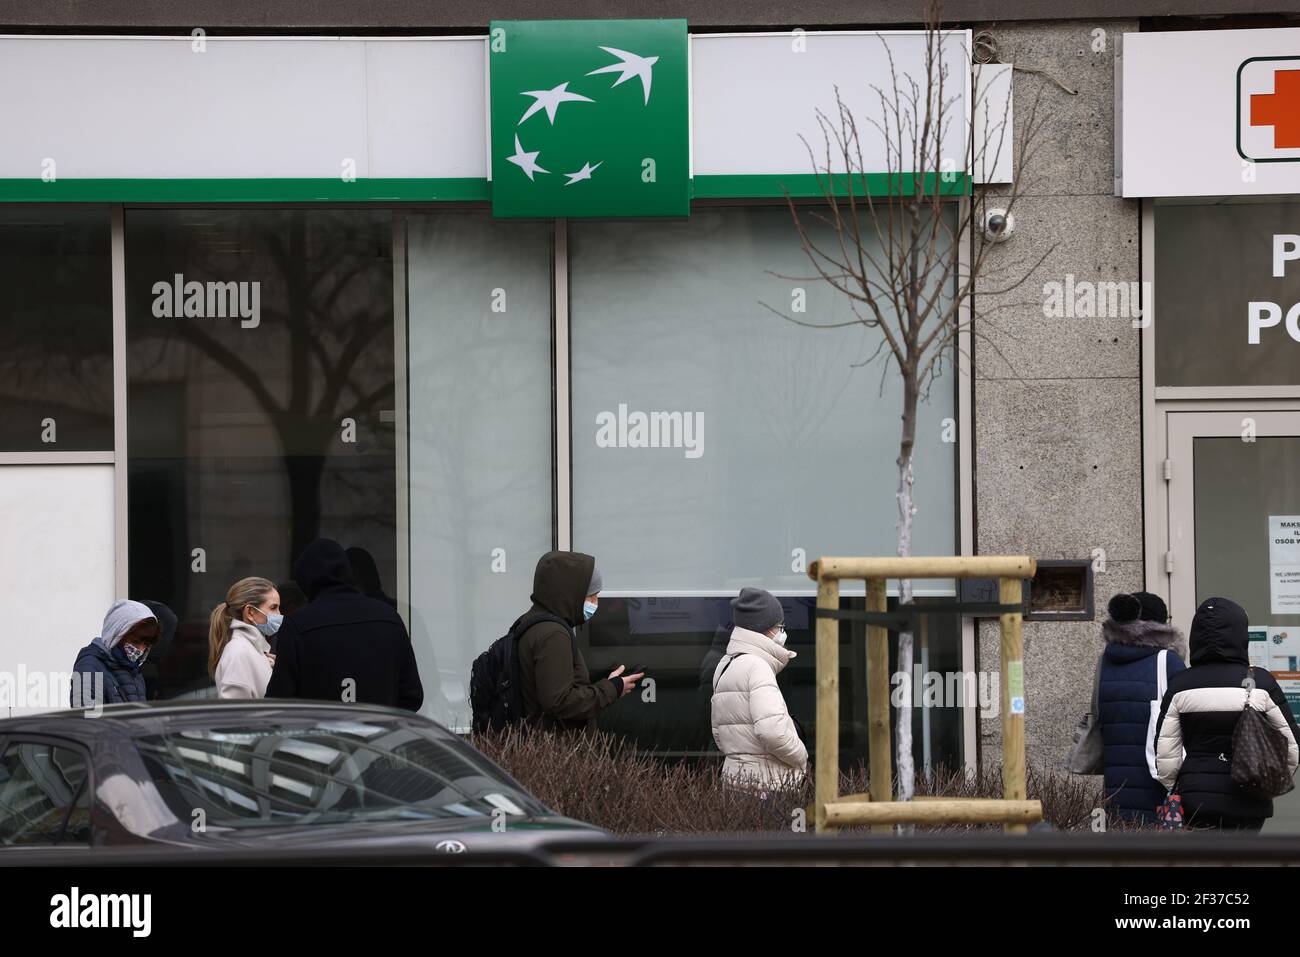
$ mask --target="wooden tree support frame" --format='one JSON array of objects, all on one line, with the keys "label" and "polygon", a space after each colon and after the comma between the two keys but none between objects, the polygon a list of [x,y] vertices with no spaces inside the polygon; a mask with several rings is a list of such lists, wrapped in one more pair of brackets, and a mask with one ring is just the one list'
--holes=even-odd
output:
[{"label": "wooden tree support frame", "polygon": [[[889,831],[894,824],[1003,824],[1008,832],[1024,833],[1030,824],[1042,819],[1041,802],[1026,800],[1022,615],[1020,611],[1001,613],[1000,697],[1004,794],[1002,799],[915,799],[906,803],[894,800],[891,764],[890,691],[888,628],[868,624],[867,649],[867,679],[870,794],[839,796],[839,623],[840,581],[864,580],[867,612],[885,613],[887,579],[997,578],[1002,606],[1021,606],[1023,580],[1034,577],[1036,561],[1028,556],[957,556],[862,558],[824,557],[812,563],[807,574],[818,583],[816,641],[817,705],[815,783],[815,829],[822,834],[842,826],[871,825],[875,831]],[[1018,699],[1013,711],[1012,690]]]}]

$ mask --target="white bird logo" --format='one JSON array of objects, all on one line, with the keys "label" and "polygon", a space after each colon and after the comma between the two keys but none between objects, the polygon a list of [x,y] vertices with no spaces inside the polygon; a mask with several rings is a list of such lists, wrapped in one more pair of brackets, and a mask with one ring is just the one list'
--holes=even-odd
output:
[{"label": "white bird logo", "polygon": [[659,56],[645,57],[611,47],[600,46],[601,49],[618,58],[620,62],[590,71],[587,75],[622,72],[612,86],[617,86],[634,76],[640,78],[643,86],[645,104],[648,105],[650,95],[653,65],[658,62]]},{"label": "white bird logo", "polygon": [[592,172],[601,165],[603,161],[595,164],[593,167],[588,160],[580,170],[572,173],[565,173],[569,178],[565,185],[571,185],[582,180],[590,180]]},{"label": "white bird logo", "polygon": [[537,164],[536,159],[541,151],[525,152],[521,145],[518,135],[515,135],[515,154],[505,158],[519,167],[533,182],[535,172],[549,173]]},{"label": "white bird logo", "polygon": [[545,109],[548,118],[553,126],[558,106],[564,102],[595,102],[591,98],[567,91],[567,81],[549,90],[523,91],[521,95],[534,97],[535,101],[525,112],[517,125],[520,125],[536,112]]}]

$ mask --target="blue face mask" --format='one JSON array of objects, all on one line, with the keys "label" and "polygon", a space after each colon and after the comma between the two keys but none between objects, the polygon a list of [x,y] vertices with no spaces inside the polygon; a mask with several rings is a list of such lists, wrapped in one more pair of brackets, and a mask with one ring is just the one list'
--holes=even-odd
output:
[{"label": "blue face mask", "polygon": [[584,601],[583,609],[584,615],[584,620],[590,620],[596,612],[598,607],[597,603],[589,601]]},{"label": "blue face mask", "polygon": [[267,615],[267,621],[254,625],[262,635],[269,638],[277,633],[281,626],[283,621],[283,615],[277,614],[263,613]]}]

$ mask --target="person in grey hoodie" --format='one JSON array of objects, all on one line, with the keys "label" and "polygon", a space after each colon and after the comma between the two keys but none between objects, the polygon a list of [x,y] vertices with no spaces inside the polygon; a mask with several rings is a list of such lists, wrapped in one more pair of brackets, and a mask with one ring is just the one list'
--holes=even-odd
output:
[{"label": "person in grey hoodie", "polygon": [[100,635],[79,651],[74,664],[69,704],[75,708],[94,708],[112,704],[146,700],[145,678],[140,669],[150,651],[161,638],[161,627],[153,611],[139,601],[119,600],[113,603],[105,617]]}]

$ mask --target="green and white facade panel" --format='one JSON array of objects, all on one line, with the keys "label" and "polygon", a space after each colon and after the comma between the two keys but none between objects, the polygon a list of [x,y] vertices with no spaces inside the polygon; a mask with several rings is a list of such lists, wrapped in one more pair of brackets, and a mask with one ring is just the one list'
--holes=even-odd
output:
[{"label": "green and white facade panel", "polygon": [[[637,160],[634,179],[653,195],[643,206],[657,215],[686,215],[689,200],[820,195],[808,146],[824,166],[816,109],[834,115],[836,88],[857,116],[880,110],[872,87],[891,88],[890,55],[900,78],[924,76],[925,36],[917,31],[690,35],[685,21],[494,21],[490,36],[420,38],[0,37],[0,84],[26,93],[0,99],[0,126],[7,134],[0,156],[0,202],[387,202],[494,201],[524,183],[568,193],[566,216],[639,215],[583,198],[624,174],[616,165]],[[966,30],[948,34],[941,50],[952,102],[942,144],[943,170],[896,170],[885,155],[884,142],[862,132],[864,189],[888,190],[891,173],[943,173],[944,188],[956,195],[968,189],[969,44]],[[518,121],[534,102],[525,90],[550,91],[563,84],[570,99]],[[548,172],[529,182],[522,166],[508,164],[515,136]],[[641,201],[632,185],[615,189],[621,202]],[[569,185],[568,176],[583,169],[589,155],[595,171]],[[655,160],[655,181],[642,181],[644,159]],[[643,80],[632,71],[651,58]],[[628,62],[604,47],[631,54]]]}]

